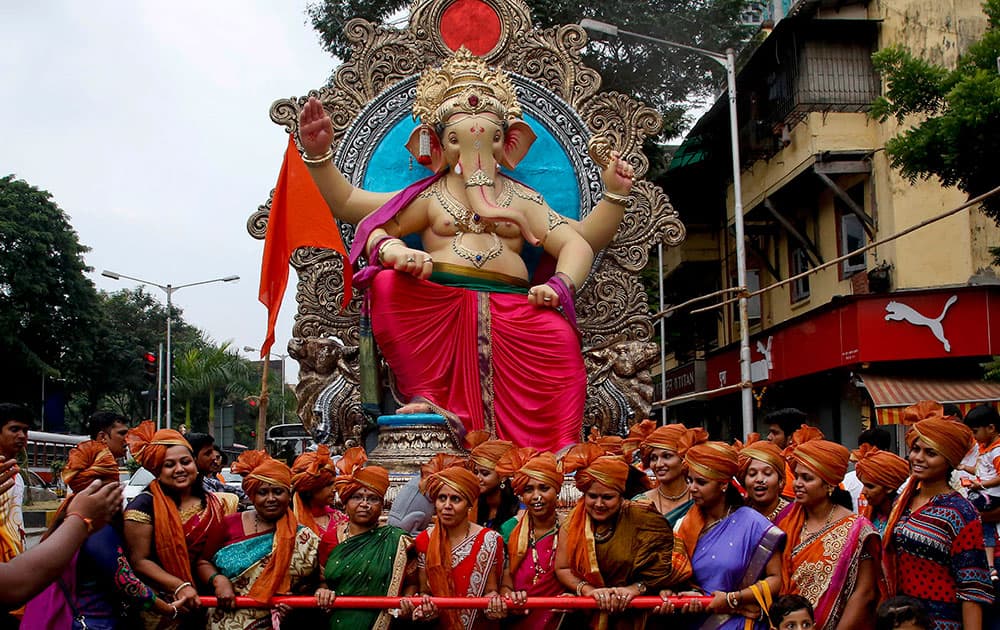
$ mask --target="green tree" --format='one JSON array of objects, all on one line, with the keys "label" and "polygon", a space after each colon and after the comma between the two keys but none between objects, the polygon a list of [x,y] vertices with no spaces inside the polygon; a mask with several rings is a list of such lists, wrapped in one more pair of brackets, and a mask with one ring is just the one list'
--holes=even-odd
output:
[{"label": "green tree", "polygon": [[[988,29],[980,40],[969,47],[953,70],[932,64],[899,47],[887,48],[873,55],[875,66],[882,75],[886,86],[885,94],[873,103],[872,116],[884,122],[891,117],[902,123],[913,115],[921,121],[886,142],[886,151],[892,165],[911,181],[936,177],[944,186],[956,186],[973,198],[996,187],[1000,182],[995,162],[1000,150],[1000,74],[997,66],[1000,55],[1000,0],[987,0],[982,7],[988,18]],[[994,196],[983,203],[983,210],[1000,224],[1000,196]],[[993,249],[994,256],[1000,254],[1000,250]]]},{"label": "green tree", "polygon": [[231,349],[231,341],[220,344],[191,348],[177,359],[172,387],[177,397],[184,402],[184,415],[186,428],[190,429],[192,425],[192,404],[200,397],[207,405],[207,432],[213,433],[216,402],[217,398],[227,398],[235,399],[245,397],[250,391],[249,386],[252,381],[252,370],[248,362]]},{"label": "green tree", "polygon": [[[590,43],[584,52],[584,61],[601,73],[602,89],[622,92],[656,107],[665,116],[661,138],[675,137],[690,121],[685,118],[686,104],[693,99],[708,97],[724,76],[717,64],[701,56],[633,39],[612,38],[599,34],[590,34]],[[630,31],[719,51],[731,46],[739,48],[750,33],[739,21],[740,12],[750,3],[746,0],[626,0],[618,2],[576,2],[569,0],[527,0],[535,25],[542,28],[579,22],[584,17],[611,23]],[[343,35],[343,27],[350,18],[359,17],[381,24],[410,5],[411,0],[320,0],[308,6],[307,13],[325,49],[338,59],[346,59],[351,49]]]},{"label": "green tree", "polygon": [[95,351],[90,332],[99,318],[97,291],[85,274],[89,270],[82,257],[89,249],[80,243],[66,213],[53,201],[50,194],[8,174],[0,179],[0,357],[0,399],[36,405],[40,397],[43,378],[62,379],[70,392],[80,386],[80,376],[93,359]]}]

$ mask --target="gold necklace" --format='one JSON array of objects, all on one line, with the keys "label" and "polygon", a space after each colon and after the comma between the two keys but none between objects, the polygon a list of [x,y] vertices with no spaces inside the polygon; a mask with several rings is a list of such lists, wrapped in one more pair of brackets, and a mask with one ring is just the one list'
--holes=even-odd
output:
[{"label": "gold necklace", "polygon": [[658,485],[657,488],[657,492],[660,497],[668,501],[672,502],[677,501],[683,497],[688,494],[689,489],[685,486],[681,493],[674,495],[670,495],[663,493],[662,486]]},{"label": "gold necklace", "polygon": [[488,262],[499,256],[503,250],[503,241],[493,232],[488,233],[492,240],[490,247],[486,250],[476,250],[465,247],[462,243],[464,237],[467,233],[459,232],[453,237],[451,245],[456,255],[472,263],[474,267],[478,269],[484,266]]},{"label": "gold necklace", "polygon": [[726,512],[720,517],[702,527],[701,534],[705,533],[716,526],[721,522],[727,518],[732,512],[732,508],[728,508]]},{"label": "gold necklace", "polygon": [[445,178],[440,178],[434,185],[434,195],[443,208],[453,219],[457,228],[461,232],[482,233],[487,230],[485,223],[480,216],[460,202],[450,193],[445,182]]},{"label": "gold necklace", "polygon": [[814,534],[808,527],[807,522],[804,522],[802,528],[802,533],[807,537],[807,540],[812,540],[822,533],[830,524],[832,516],[836,508],[836,504],[832,504],[824,522],[818,530]]},{"label": "gold necklace", "polygon": [[[529,539],[528,543],[531,553],[534,565],[532,581],[533,585],[537,584],[543,575],[553,569],[555,558],[554,552],[550,559],[550,567],[542,567],[537,550],[533,523],[529,527]],[[557,548],[558,542],[559,523],[557,519],[555,527],[555,537],[553,541],[553,549]]]}]

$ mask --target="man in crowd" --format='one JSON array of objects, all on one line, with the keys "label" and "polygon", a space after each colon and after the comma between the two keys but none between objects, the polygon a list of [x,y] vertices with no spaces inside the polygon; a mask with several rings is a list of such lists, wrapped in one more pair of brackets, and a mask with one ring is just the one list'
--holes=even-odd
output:
[{"label": "man in crowd", "polygon": [[766,439],[782,450],[786,448],[794,432],[807,422],[807,414],[795,408],[783,408],[767,413],[762,420],[767,429]]},{"label": "man in crowd", "polygon": [[91,415],[88,421],[88,431],[91,439],[106,445],[116,460],[121,460],[125,457],[126,447],[126,436],[129,429],[128,420],[125,416],[109,411],[98,411]]},{"label": "man in crowd", "polygon": [[[25,486],[23,475],[17,474],[14,478],[13,487],[0,495],[0,562],[8,562],[23,551],[25,536],[22,509]],[[31,423],[29,410],[21,406],[7,403],[0,403],[0,455],[9,460],[15,460],[20,452],[25,448]]]},{"label": "man in crowd", "polygon": [[206,491],[228,493],[236,495],[239,500],[240,512],[251,504],[249,499],[241,488],[224,484],[217,476],[218,470],[216,464],[221,460],[217,456],[214,437],[205,433],[189,432],[185,437],[190,444],[195,457],[196,465],[203,478],[203,486]]}]

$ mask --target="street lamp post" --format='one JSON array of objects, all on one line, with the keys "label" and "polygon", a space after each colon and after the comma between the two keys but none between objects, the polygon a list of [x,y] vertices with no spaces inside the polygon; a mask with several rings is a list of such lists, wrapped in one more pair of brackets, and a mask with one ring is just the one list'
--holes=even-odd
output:
[{"label": "street lamp post", "polygon": [[[116,280],[124,278],[146,285],[155,287],[165,291],[167,298],[166,353],[166,362],[164,367],[166,384],[166,416],[168,425],[172,417],[171,408],[172,354],[171,324],[172,310],[172,294],[181,289],[194,286],[218,282],[232,282],[240,279],[238,275],[234,275],[179,285],[163,285],[146,280],[107,270],[103,270],[101,275]],[[162,428],[162,419],[158,418],[158,428]]]},{"label": "street lamp post", "polygon": [[727,88],[729,100],[730,128],[732,159],[732,172],[734,191],[734,218],[736,237],[737,282],[739,291],[738,307],[740,335],[740,364],[742,427],[744,437],[753,431],[753,403],[751,386],[749,332],[747,293],[747,277],[745,239],[739,149],[739,133],[737,112],[735,51],[731,47],[722,53],[620,29],[614,25],[590,19],[582,19],[579,26],[591,31],[604,33],[614,37],[624,35],[696,53],[714,60],[725,68],[727,75]]}]

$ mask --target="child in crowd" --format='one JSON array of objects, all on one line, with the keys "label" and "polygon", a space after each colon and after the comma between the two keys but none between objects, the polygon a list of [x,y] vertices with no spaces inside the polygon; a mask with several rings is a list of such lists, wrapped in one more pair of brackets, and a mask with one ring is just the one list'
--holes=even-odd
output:
[{"label": "child in crowd", "polygon": [[920,601],[909,596],[897,596],[886,601],[878,607],[876,618],[876,630],[929,630],[932,626],[930,619]]},{"label": "child in crowd", "polygon": [[781,630],[812,630],[815,624],[813,608],[807,599],[799,595],[786,595],[778,598],[771,606],[768,612],[772,627]]},{"label": "child in crowd", "polygon": [[[1000,445],[1000,414],[991,406],[981,405],[971,410],[966,416],[964,422],[973,432],[979,448],[979,453],[974,471],[966,467],[963,471],[976,474],[970,481],[968,499],[981,513],[1000,506]],[[996,581],[998,577],[994,564],[995,550],[997,538],[997,525],[984,523],[983,527],[985,548],[991,579]]]}]

